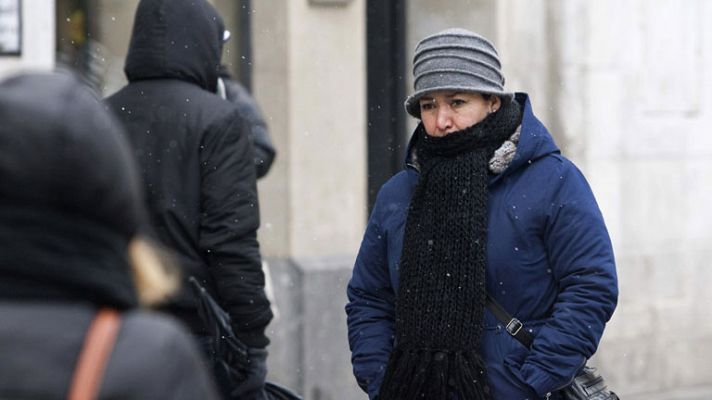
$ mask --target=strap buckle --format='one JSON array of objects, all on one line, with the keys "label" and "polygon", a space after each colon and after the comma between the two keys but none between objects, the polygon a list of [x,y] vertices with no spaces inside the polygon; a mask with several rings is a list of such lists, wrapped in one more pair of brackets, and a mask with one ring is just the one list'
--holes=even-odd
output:
[{"label": "strap buckle", "polygon": [[510,335],[515,336],[520,332],[523,327],[523,323],[519,320],[517,318],[513,318],[507,323],[506,328],[507,331]]}]

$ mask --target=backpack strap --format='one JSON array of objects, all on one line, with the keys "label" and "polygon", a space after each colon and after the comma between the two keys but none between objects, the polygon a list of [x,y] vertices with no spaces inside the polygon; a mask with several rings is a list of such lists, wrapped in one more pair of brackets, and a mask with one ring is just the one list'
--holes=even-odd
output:
[{"label": "backpack strap", "polygon": [[113,309],[103,308],[98,313],[92,322],[87,332],[83,346],[76,365],[67,400],[93,400],[97,398],[106,365],[113,349],[121,323],[119,312]]}]

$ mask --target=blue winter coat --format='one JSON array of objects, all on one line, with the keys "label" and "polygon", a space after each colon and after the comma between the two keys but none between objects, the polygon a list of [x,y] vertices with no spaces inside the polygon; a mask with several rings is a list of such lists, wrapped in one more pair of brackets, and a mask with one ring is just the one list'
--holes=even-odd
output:
[{"label": "blue winter coat", "polygon": [[[595,352],[604,329],[616,306],[618,293],[614,257],[607,229],[588,183],[573,163],[562,156],[548,131],[534,115],[527,94],[520,93],[515,97],[524,107],[521,133],[514,160],[502,174],[492,176],[489,185],[486,284],[488,292],[510,313],[519,318],[535,338],[531,349],[527,349],[507,333],[491,313],[486,311],[480,351],[486,363],[489,382],[495,400],[536,399],[569,384],[587,359]],[[395,303],[398,286],[398,266],[401,256],[407,209],[419,176],[418,170],[410,163],[407,168],[394,176],[381,188],[368,223],[347,291],[349,301],[346,308],[353,369],[358,383],[373,399],[378,393],[388,359],[393,347]]]}]

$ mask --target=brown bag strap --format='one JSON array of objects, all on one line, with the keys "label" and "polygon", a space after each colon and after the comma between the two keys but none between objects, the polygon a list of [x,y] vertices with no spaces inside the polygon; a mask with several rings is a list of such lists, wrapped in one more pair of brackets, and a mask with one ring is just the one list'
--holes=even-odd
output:
[{"label": "brown bag strap", "polygon": [[100,310],[92,322],[87,332],[83,346],[74,373],[67,400],[95,400],[98,394],[106,364],[112,351],[121,323],[118,311],[111,309],[105,308]]}]

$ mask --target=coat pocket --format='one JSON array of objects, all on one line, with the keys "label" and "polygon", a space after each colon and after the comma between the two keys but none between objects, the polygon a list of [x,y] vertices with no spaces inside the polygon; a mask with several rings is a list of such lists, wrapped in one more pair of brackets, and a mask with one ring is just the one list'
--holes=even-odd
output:
[{"label": "coat pocket", "polygon": [[538,399],[536,392],[526,382],[521,373],[521,368],[531,350],[524,346],[511,336],[507,335],[507,337],[509,344],[509,350],[506,354],[503,360],[504,368],[507,373],[506,375],[507,383],[508,384],[516,388],[520,393],[518,398],[531,400]]}]

